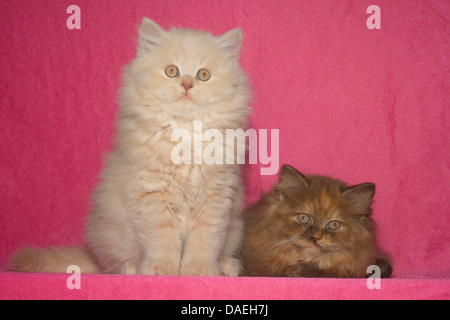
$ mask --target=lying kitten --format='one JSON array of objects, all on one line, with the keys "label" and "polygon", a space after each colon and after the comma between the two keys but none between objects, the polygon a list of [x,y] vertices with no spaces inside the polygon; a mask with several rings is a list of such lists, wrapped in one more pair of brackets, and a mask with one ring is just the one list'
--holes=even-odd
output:
[{"label": "lying kitten", "polygon": [[241,256],[246,276],[314,277],[365,277],[369,276],[366,272],[368,266],[377,264],[380,268],[382,277],[390,277],[392,269],[388,260],[380,254],[375,245],[371,217],[372,211],[371,206],[376,186],[370,182],[349,187],[341,181],[321,176],[304,176],[292,167],[286,165],[281,168],[278,182],[271,193],[264,196],[247,211],[244,243]]},{"label": "lying kitten", "polygon": [[238,28],[216,38],[207,32],[182,29],[165,30],[145,17],[139,31],[138,56],[125,70],[117,123],[115,146],[102,173],[100,182],[93,195],[93,206],[87,221],[85,239],[87,248],[24,249],[12,257],[11,268],[18,271],[49,272],[66,272],[67,265],[79,265],[82,272],[164,275],[221,275],[238,276],[241,264],[234,256],[241,242],[243,223],[241,219],[244,196],[240,164],[194,164],[194,153],[190,155],[191,164],[174,164],[171,152],[178,142],[170,139],[174,128],[184,129],[193,134],[193,121],[201,121],[204,130],[215,129],[225,134],[226,129],[246,129],[249,110],[249,87],[247,79],[238,64],[242,35]]}]

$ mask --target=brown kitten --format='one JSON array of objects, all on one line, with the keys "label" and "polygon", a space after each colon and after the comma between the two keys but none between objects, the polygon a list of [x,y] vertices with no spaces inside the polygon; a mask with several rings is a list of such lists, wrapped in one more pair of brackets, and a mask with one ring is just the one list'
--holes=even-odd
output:
[{"label": "brown kitten", "polygon": [[375,184],[367,183],[350,186],[341,181],[322,176],[305,176],[292,167],[286,165],[281,168],[278,182],[271,193],[264,196],[247,211],[244,243],[241,253],[241,259],[245,270],[243,275],[250,276],[310,277],[366,277],[370,275],[366,273],[367,267],[376,264],[381,268],[381,277],[389,277],[393,271],[387,258],[381,255],[375,244],[372,220],[369,218],[372,213],[371,205],[375,191]]}]

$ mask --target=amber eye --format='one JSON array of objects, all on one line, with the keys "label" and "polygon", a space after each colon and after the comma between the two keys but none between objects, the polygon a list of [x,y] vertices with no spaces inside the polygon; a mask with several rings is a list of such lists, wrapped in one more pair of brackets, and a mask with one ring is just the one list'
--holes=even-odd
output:
[{"label": "amber eye", "polygon": [[197,78],[202,81],[206,81],[210,79],[211,76],[208,70],[204,69],[200,69],[197,74]]},{"label": "amber eye", "polygon": [[179,72],[177,67],[172,65],[170,66],[168,66],[165,70],[166,75],[170,78],[174,78],[174,77],[178,76]]},{"label": "amber eye", "polygon": [[342,226],[341,222],[333,220],[327,223],[326,228],[332,230],[336,230]]},{"label": "amber eye", "polygon": [[310,216],[306,214],[302,213],[296,215],[298,216],[296,217],[298,222],[304,225],[308,225],[312,223]]}]

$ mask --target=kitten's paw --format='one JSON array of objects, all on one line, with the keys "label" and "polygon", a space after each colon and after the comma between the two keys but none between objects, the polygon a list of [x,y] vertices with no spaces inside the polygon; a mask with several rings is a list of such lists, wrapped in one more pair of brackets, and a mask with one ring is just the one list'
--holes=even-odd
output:
[{"label": "kitten's paw", "polygon": [[122,265],[119,273],[129,275],[133,275],[138,273],[138,269],[135,263],[134,263],[127,261],[122,264]]},{"label": "kitten's paw", "polygon": [[179,275],[179,268],[175,264],[168,262],[159,260],[155,260],[151,259],[144,262],[141,266],[140,272],[141,274],[150,275]]},{"label": "kitten's paw", "polygon": [[219,261],[219,264],[223,275],[228,276],[239,276],[239,275],[241,271],[241,264],[239,260],[234,258],[229,257],[225,257]]},{"label": "kitten's paw", "polygon": [[182,265],[180,272],[181,275],[188,276],[217,276],[221,275],[220,266],[216,263],[205,261],[192,261],[194,262],[189,262]]},{"label": "kitten's paw", "polygon": [[376,259],[376,265],[380,267],[381,273],[381,277],[384,278],[389,278],[392,274],[392,266],[388,258],[384,256],[381,256]]}]

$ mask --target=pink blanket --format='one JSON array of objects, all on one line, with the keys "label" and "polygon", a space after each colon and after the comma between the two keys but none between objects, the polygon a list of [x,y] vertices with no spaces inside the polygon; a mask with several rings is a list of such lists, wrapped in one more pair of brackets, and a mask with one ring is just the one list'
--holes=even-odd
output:
[{"label": "pink blanket", "polygon": [[[236,27],[241,27],[245,36],[240,63],[251,79],[253,91],[251,126],[256,129],[279,130],[279,165],[290,164],[307,174],[326,174],[354,184],[370,181],[377,185],[374,210],[379,245],[393,258],[394,279],[382,281],[381,289],[368,290],[365,280],[326,279],[208,278],[91,275],[82,277],[81,289],[69,290],[66,286],[67,275],[24,274],[0,272],[0,298],[203,298],[285,299],[316,298],[450,298],[450,256],[449,216],[450,172],[449,124],[450,118],[450,4],[447,0],[411,1],[264,1],[260,0],[206,1],[191,0],[114,2],[105,0],[49,1],[2,0],[0,4],[0,134],[0,262],[4,265],[12,252],[23,245],[69,245],[82,243],[83,227],[89,208],[89,196],[97,180],[105,152],[110,149],[122,67],[135,57],[138,24],[147,16],[166,28],[173,26],[203,29],[218,35]],[[247,203],[253,202],[276,181],[276,175],[260,175],[260,169],[267,166],[259,163],[247,165]],[[80,9],[80,29],[69,29],[67,23],[73,13],[66,10],[73,3]],[[370,5],[378,5],[376,11],[367,10]]]}]

